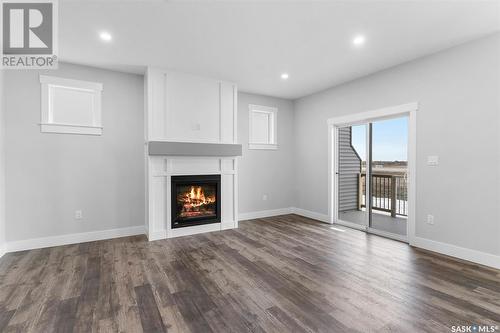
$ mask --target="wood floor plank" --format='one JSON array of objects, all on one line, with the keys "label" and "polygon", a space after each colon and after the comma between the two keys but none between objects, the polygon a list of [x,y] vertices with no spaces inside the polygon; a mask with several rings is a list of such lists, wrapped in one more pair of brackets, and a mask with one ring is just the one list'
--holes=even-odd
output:
[{"label": "wood floor plank", "polygon": [[56,323],[54,326],[54,332],[61,333],[69,332],[73,332],[76,319],[77,309],[78,311],[79,297],[74,297],[76,298],[71,298],[63,300],[59,303],[56,318]]},{"label": "wood floor plank", "polygon": [[[95,313],[96,307],[98,301],[101,271],[100,263],[101,259],[99,256],[88,257],[87,263],[87,267],[81,293],[79,300],[75,324],[74,330],[80,332],[90,332],[96,323]],[[96,254],[94,251],[89,251],[89,255]]]},{"label": "wood floor plank", "polygon": [[7,326],[10,320],[14,314],[15,310],[12,310],[8,311],[1,311],[0,314],[0,332],[3,332],[4,330]]},{"label": "wood floor plank", "polygon": [[136,294],[143,331],[146,333],[162,332],[166,332],[165,324],[164,325],[150,286],[149,284],[145,284],[147,285],[139,286],[134,288]]},{"label": "wood floor plank", "polygon": [[203,315],[203,314],[198,307],[194,296],[188,291],[180,291],[173,294],[176,304],[191,332],[213,332],[210,326]]},{"label": "wood floor plank", "polygon": [[138,236],[6,254],[0,261],[0,332],[285,332],[449,332],[452,325],[483,325],[500,326],[500,271],[464,261],[412,248],[406,244],[342,227],[331,229],[329,225],[295,215],[284,215],[241,222],[238,229],[150,242],[143,236]]}]

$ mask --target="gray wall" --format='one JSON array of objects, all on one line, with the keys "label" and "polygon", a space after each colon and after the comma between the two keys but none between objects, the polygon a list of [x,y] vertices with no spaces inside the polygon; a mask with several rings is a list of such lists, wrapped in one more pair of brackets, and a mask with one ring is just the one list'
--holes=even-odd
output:
[{"label": "gray wall", "polygon": [[[500,254],[500,218],[498,209],[500,201],[500,160],[499,114],[500,110],[500,33],[492,36],[473,42],[372,75],[295,101],[295,152],[297,207],[327,215],[327,131],[326,120],[331,117],[417,101],[421,104],[417,114],[417,193],[416,236],[493,254]],[[440,163],[437,167],[426,166],[427,155],[439,155]],[[435,215],[435,225],[425,224],[427,214]]]},{"label": "gray wall", "polygon": [[[244,213],[292,207],[294,202],[294,188],[293,184],[294,176],[293,153],[293,126],[294,128],[292,102],[287,100],[245,93],[238,93],[238,143],[242,144],[243,148],[242,156],[239,160],[239,214]],[[278,107],[278,126],[277,133],[279,150],[248,150],[249,134],[249,104]],[[265,202],[262,198],[265,193],[269,196]]]},{"label": "gray wall", "polygon": [[[143,123],[143,77],[71,64],[61,64],[58,71],[9,71],[5,73],[6,133],[6,198],[7,240],[11,241],[50,236],[144,225],[144,174],[143,151],[144,130]],[[39,77],[40,73],[62,77],[101,82],[104,86],[102,98],[103,136],[96,136],[40,133],[40,88]],[[83,209],[83,220],[75,220],[74,216],[76,209]]]}]

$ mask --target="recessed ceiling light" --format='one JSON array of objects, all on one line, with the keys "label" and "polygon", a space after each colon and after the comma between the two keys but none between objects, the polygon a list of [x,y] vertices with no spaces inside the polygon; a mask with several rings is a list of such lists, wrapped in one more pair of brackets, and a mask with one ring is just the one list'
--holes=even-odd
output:
[{"label": "recessed ceiling light", "polygon": [[285,80],[289,78],[289,74],[287,73],[283,73],[282,75],[281,73],[281,77],[284,81]]},{"label": "recessed ceiling light", "polygon": [[112,37],[110,33],[108,32],[102,31],[104,32],[100,32],[99,35],[100,39],[107,42],[112,40]]},{"label": "recessed ceiling light", "polygon": [[356,46],[362,46],[365,42],[366,39],[364,35],[357,35],[352,41],[352,43]]}]

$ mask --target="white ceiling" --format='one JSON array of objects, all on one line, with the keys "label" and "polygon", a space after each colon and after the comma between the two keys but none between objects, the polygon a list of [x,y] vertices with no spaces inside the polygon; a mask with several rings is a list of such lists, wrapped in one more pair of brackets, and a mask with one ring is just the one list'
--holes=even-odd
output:
[{"label": "white ceiling", "polygon": [[[107,1],[97,2],[60,0],[59,5],[59,52],[61,60],[133,72],[143,71],[146,65],[159,66],[236,82],[242,91],[294,99],[482,36],[500,30],[500,1],[357,1],[345,2],[227,1],[223,2],[207,1],[200,2],[184,1]],[[366,35],[366,44],[361,48],[354,48],[350,41],[358,32]],[[104,43],[97,38],[100,30],[108,30],[114,37],[111,43]],[[285,82],[279,77],[284,71],[291,77]]]}]

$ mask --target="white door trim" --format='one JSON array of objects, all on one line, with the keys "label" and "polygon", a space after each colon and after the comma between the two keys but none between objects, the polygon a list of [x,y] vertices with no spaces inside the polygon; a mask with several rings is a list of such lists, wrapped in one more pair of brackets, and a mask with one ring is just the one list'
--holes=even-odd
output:
[{"label": "white door trim", "polygon": [[415,245],[415,222],[416,200],[416,112],[418,109],[418,102],[404,104],[342,116],[331,118],[327,120],[328,128],[328,206],[329,224],[337,223],[346,225],[345,221],[338,220],[338,213],[334,206],[337,201],[337,177],[334,177],[337,167],[336,159],[337,153],[337,138],[338,128],[343,126],[360,124],[403,116],[408,116],[408,177],[409,181],[408,196],[408,216],[407,229],[408,241],[410,245]]}]

